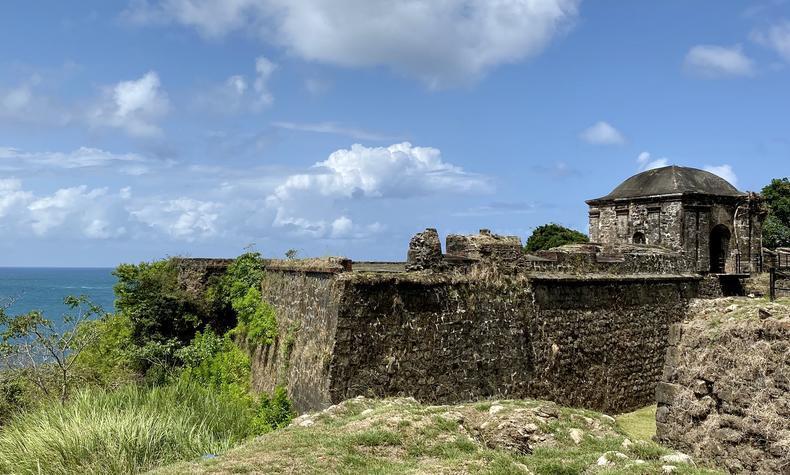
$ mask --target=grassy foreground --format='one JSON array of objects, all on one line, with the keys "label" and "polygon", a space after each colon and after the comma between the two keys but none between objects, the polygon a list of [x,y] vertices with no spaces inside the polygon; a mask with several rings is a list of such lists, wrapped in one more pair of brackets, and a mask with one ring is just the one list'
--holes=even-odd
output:
[{"label": "grassy foreground", "polygon": [[222,452],[243,440],[249,434],[250,407],[242,401],[191,385],[179,384],[148,389],[136,386],[128,386],[110,393],[96,390],[82,392],[64,406],[54,404],[20,415],[0,431],[0,473],[27,474],[103,474],[140,473],[160,465],[196,458],[206,453]]},{"label": "grassy foreground", "polygon": [[[591,411],[564,408],[543,401],[502,401],[446,406],[424,406],[411,399],[370,400],[357,398],[329,408],[319,413],[299,417],[288,428],[267,434],[219,456],[158,468],[154,474],[211,473],[349,473],[398,474],[402,473],[577,474],[585,473],[630,474],[664,473],[664,466],[669,464],[658,459],[674,452],[644,438],[649,436],[651,407],[621,419],[622,428],[613,418]],[[706,474],[719,472],[699,466],[673,463],[675,474]],[[634,431],[631,436],[624,427]]]},{"label": "grassy foreground", "polygon": [[656,405],[651,405],[633,412],[620,415],[616,417],[617,425],[630,437],[634,440],[640,440],[651,441],[656,432],[656,419],[655,421]]}]

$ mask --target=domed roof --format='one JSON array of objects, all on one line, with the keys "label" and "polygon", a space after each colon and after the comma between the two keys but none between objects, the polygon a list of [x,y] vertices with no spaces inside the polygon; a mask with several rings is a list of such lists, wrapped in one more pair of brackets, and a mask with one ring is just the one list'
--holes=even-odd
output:
[{"label": "domed roof", "polygon": [[606,196],[590,201],[613,200],[654,196],[686,194],[703,194],[719,196],[740,196],[745,195],[724,179],[712,173],[698,169],[673,165],[665,167],[648,170],[635,175],[624,181]]}]

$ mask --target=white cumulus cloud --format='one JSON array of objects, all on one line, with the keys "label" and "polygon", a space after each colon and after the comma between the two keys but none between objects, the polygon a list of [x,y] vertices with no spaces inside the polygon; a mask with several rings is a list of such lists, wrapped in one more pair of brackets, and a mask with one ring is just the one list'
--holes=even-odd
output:
[{"label": "white cumulus cloud", "polygon": [[727,164],[721,165],[708,165],[704,167],[704,170],[714,174],[726,180],[734,186],[737,186],[737,177],[731,165]]},{"label": "white cumulus cloud", "polygon": [[763,30],[757,30],[752,33],[751,37],[753,41],[772,49],[786,61],[790,63],[790,21],[787,20],[773,25]]},{"label": "white cumulus cloud", "polygon": [[663,158],[653,159],[650,153],[645,151],[639,154],[637,158],[638,167],[639,171],[644,171],[657,168],[668,166],[669,162],[667,158]]},{"label": "white cumulus cloud", "polygon": [[111,199],[106,188],[89,189],[86,185],[60,189],[51,195],[39,198],[31,202],[27,208],[30,212],[31,226],[34,233],[40,237],[51,233],[56,230],[60,233],[64,233],[64,228],[70,230],[75,234],[80,233],[89,238],[102,239],[117,237],[124,234],[126,230],[118,221],[105,201]]},{"label": "white cumulus cloud", "polygon": [[200,200],[184,197],[173,199],[152,201],[130,211],[133,216],[146,225],[155,230],[163,232],[173,238],[189,241],[215,236],[220,230],[218,225],[219,213],[221,205],[214,202]]},{"label": "white cumulus cloud", "polygon": [[621,132],[605,121],[599,121],[583,131],[580,135],[581,139],[591,144],[604,145],[621,144],[625,142],[625,139]]},{"label": "white cumulus cloud", "polygon": [[107,89],[101,102],[91,113],[90,122],[97,127],[112,127],[122,129],[131,136],[142,137],[149,137],[161,135],[161,130],[156,122],[166,115],[169,109],[169,102],[167,94],[161,87],[159,76],[156,72],[150,71],[138,79],[120,82],[111,88]]},{"label": "white cumulus cloud", "polygon": [[324,0],[175,0],[148,1],[138,0],[123,14],[127,19],[137,24],[153,24],[171,21],[197,29],[203,36],[215,38],[240,29],[250,30],[282,46],[291,53],[303,59],[348,67],[386,66],[402,74],[420,79],[432,88],[475,81],[499,65],[517,62],[541,52],[549,42],[566,30],[577,19],[579,0],[338,0],[329,2]]},{"label": "white cumulus cloud", "polygon": [[289,175],[266,199],[267,207],[276,210],[274,226],[290,228],[296,232],[318,237],[331,236],[360,235],[381,230],[381,224],[358,225],[345,215],[328,220],[326,214],[336,212],[336,204],[345,201],[412,198],[437,193],[467,193],[488,191],[489,185],[484,177],[467,173],[459,167],[443,161],[439,149],[427,147],[417,147],[406,142],[386,147],[367,147],[357,144],[350,148],[335,151],[325,161],[317,162],[308,173]]},{"label": "white cumulus cloud", "polygon": [[706,78],[718,78],[730,76],[751,76],[755,74],[753,61],[744,54],[740,45],[728,47],[713,45],[696,45],[686,55],[684,63],[687,70],[693,74]]},{"label": "white cumulus cloud", "polygon": [[33,193],[22,189],[22,184],[20,180],[13,178],[0,179],[0,229],[3,229],[3,218],[17,211],[22,208],[34,198]]}]

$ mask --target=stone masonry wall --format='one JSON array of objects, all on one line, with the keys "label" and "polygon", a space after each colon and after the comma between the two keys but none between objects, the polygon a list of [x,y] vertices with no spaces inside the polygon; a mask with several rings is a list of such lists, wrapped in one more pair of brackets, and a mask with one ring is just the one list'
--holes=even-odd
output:
[{"label": "stone masonry wall", "polygon": [[340,302],[343,296],[344,284],[336,278],[336,274],[328,272],[301,272],[268,270],[262,283],[262,298],[275,307],[278,327],[278,334],[273,344],[253,349],[252,356],[253,389],[270,393],[276,385],[286,385],[295,404],[300,409],[326,407],[332,403],[329,391],[329,368],[333,350]]},{"label": "stone masonry wall", "polygon": [[508,282],[465,279],[454,282],[446,277],[431,277],[403,274],[398,276],[364,275],[344,275],[347,285],[340,312],[331,369],[331,392],[334,402],[359,395],[376,396],[412,396],[424,401],[441,402],[468,400],[489,396],[523,397],[528,391],[528,386],[534,372],[528,323],[531,311],[528,285]]},{"label": "stone masonry wall", "polygon": [[[294,276],[268,277],[264,288],[277,309],[281,333],[277,344],[256,354],[256,389],[270,389],[278,378],[286,383],[300,410],[312,409],[359,395],[384,397],[409,395],[429,402],[449,402],[492,397],[533,397],[551,399],[560,403],[619,413],[652,402],[654,386],[663,363],[668,324],[681,318],[689,296],[695,292],[698,278],[680,276],[626,276],[599,278],[473,275],[451,277],[447,275],[343,273],[331,278],[306,277],[298,282]],[[306,318],[296,335],[290,359],[282,357],[283,330]],[[276,298],[276,294],[295,287],[296,296]]]},{"label": "stone masonry wall", "polygon": [[529,391],[533,395],[575,407],[587,407],[606,411],[621,412],[651,404],[654,399],[655,387],[663,368],[669,325],[682,320],[686,314],[689,299],[697,293],[696,282],[684,277],[665,276],[646,279],[634,276],[561,278],[553,277],[530,279],[534,295],[534,314],[529,322],[536,374]]},{"label": "stone masonry wall", "polygon": [[726,299],[694,301],[689,321],[675,325],[671,329],[665,368],[656,392],[658,407],[656,416],[658,441],[688,453],[699,459],[724,467],[733,473],[790,473],[790,306],[768,303],[763,300]]}]

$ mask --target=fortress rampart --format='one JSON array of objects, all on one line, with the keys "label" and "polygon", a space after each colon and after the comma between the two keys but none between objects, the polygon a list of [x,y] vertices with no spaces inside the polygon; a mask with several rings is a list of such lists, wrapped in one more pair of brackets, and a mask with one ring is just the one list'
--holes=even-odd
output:
[{"label": "fortress rampart", "polygon": [[[669,325],[683,319],[690,299],[697,295],[700,276],[689,272],[681,255],[646,246],[608,248],[592,245],[563,247],[534,257],[523,253],[520,242],[487,233],[471,237],[448,236],[448,249],[456,254],[437,253],[432,229],[413,238],[407,263],[352,262],[344,258],[264,261],[267,272],[261,286],[263,297],[277,309],[278,336],[272,345],[258,347],[253,354],[253,384],[257,390],[270,391],[277,384],[286,384],[298,410],[318,409],[355,396],[412,396],[424,401],[443,403],[491,397],[542,398],[569,405],[617,413],[650,404],[663,366]],[[207,272],[220,271],[224,261],[188,260],[180,260],[186,285],[198,292]],[[426,253],[420,246],[433,246]]]}]

